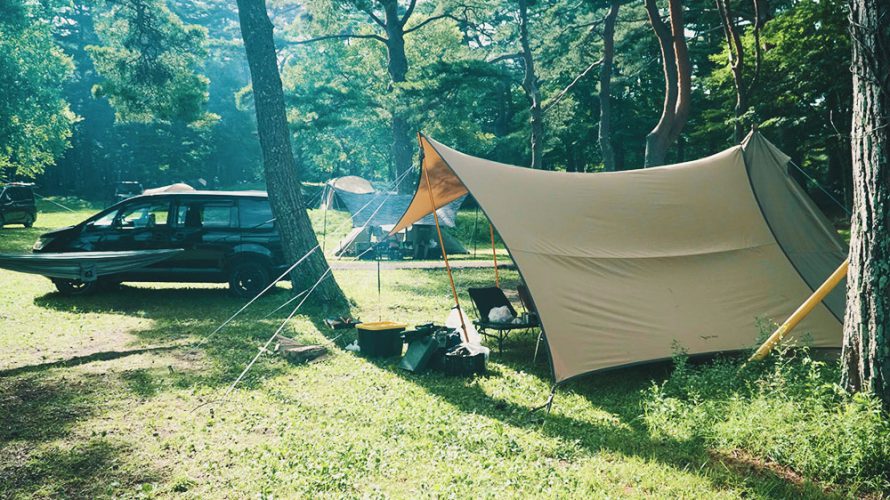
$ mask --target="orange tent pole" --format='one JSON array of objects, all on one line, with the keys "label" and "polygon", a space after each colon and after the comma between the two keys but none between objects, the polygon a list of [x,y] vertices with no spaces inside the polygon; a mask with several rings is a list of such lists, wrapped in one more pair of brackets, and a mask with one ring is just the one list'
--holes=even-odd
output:
[{"label": "orange tent pole", "polygon": [[454,300],[460,317],[461,327],[466,342],[470,342],[456,290],[452,272],[445,247],[443,236],[441,231],[432,189],[428,174],[421,164],[421,168],[425,179],[432,208],[433,215],[442,254],[450,282]]},{"label": "orange tent pole", "polygon": [[757,350],[750,358],[749,361],[754,361],[761,360],[793,329],[826,297],[847,274],[849,259],[846,259],[820,287],[777,329],[770,336]]},{"label": "orange tent pole", "polygon": [[499,275],[497,259],[493,226],[490,222],[489,224],[490,234],[494,265],[495,277],[496,286],[499,287]]}]

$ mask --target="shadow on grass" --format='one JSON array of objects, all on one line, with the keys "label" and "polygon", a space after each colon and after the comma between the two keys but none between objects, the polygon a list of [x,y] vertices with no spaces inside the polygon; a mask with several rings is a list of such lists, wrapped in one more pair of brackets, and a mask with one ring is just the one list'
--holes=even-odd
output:
[{"label": "shadow on grass", "polygon": [[0,429],[0,444],[16,440],[26,440],[30,442],[46,441],[67,435],[72,425],[91,416],[95,410],[94,391],[89,383],[62,379],[38,379],[34,377],[22,377],[6,381],[0,379],[0,413],[3,417]]},{"label": "shadow on grass", "polygon": [[[757,469],[736,467],[720,455],[713,453],[701,439],[681,440],[669,438],[656,438],[641,418],[644,388],[654,380],[663,380],[671,373],[671,362],[659,363],[644,367],[631,368],[589,377],[560,387],[551,414],[541,411],[530,413],[531,407],[487,394],[481,384],[467,384],[465,379],[447,377],[435,371],[417,375],[398,369],[396,358],[366,360],[381,369],[396,374],[406,382],[416,385],[468,415],[480,415],[498,420],[507,425],[523,431],[537,433],[578,445],[587,456],[606,451],[666,465],[677,470],[700,476],[718,487],[729,488],[743,487],[761,497],[786,498],[831,498],[837,496],[826,492],[817,485],[807,481],[790,481],[779,472],[766,468]],[[540,357],[536,364],[531,363],[535,336],[527,335],[514,339],[500,355],[493,351],[488,373],[484,377],[498,377],[502,375],[499,365],[514,371],[521,371],[538,378],[541,386],[549,386],[552,380],[548,363]],[[569,396],[581,396],[589,405],[615,417],[601,420],[585,419],[571,414],[571,405],[561,407],[560,400]],[[542,404],[548,394],[541,393]],[[321,330],[330,336],[331,330]]]},{"label": "shadow on grass", "polygon": [[6,377],[18,375],[55,368],[70,367],[92,362],[97,361],[105,361],[117,359],[133,355],[155,352],[160,352],[173,350],[182,347],[179,345],[140,348],[123,351],[106,351],[93,353],[88,355],[76,356],[62,360],[34,365],[26,365],[4,370],[0,370],[0,377]]},{"label": "shadow on grass", "polygon": [[17,462],[0,464],[0,490],[14,498],[31,498],[35,496],[53,498],[88,498],[111,495],[132,488],[131,494],[137,494],[143,490],[142,486],[158,479],[158,474],[143,467],[136,469],[123,463],[126,452],[126,446],[101,438],[66,448],[51,446],[35,451]]},{"label": "shadow on grass", "polygon": [[[149,289],[137,287],[123,286],[114,292],[81,297],[67,297],[57,293],[50,293],[33,299],[36,306],[68,313],[114,314],[151,320],[149,328],[127,332],[143,342],[163,345],[118,352],[100,353],[49,363],[16,367],[6,371],[13,374],[102,360],[155,351],[170,351],[175,356],[183,356],[192,361],[202,357],[204,361],[195,370],[171,372],[172,384],[179,388],[201,385],[215,387],[231,383],[262,344],[282,321],[275,316],[264,318],[267,314],[289,298],[290,294],[284,288],[274,288],[201,347],[193,343],[183,343],[188,339],[197,341],[209,335],[232,314],[245,304],[244,300],[230,296],[225,288],[171,288]],[[272,364],[260,364],[253,369],[262,376],[272,376],[284,368]],[[250,380],[245,380],[244,386],[250,386]]]}]

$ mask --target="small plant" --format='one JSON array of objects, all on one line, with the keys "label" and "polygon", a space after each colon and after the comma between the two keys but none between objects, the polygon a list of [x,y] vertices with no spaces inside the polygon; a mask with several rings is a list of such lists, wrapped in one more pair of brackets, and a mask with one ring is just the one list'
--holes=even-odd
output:
[{"label": "small plant", "polygon": [[890,491],[890,420],[876,399],[864,394],[848,394],[836,382],[839,378],[839,363],[821,360],[807,347],[778,346],[764,361],[745,364],[746,357],[719,357],[703,365],[692,364],[680,348],[674,358],[675,368],[668,380],[647,389],[643,402],[644,420],[654,435],[672,439],[704,441],[707,445],[725,451],[742,450],[761,459],[789,467],[811,479],[843,484],[853,491]]}]

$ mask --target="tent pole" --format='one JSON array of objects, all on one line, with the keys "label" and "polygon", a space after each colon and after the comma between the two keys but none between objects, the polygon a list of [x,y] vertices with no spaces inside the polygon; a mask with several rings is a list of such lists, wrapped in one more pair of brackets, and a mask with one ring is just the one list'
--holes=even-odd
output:
[{"label": "tent pole", "polygon": [[469,338],[466,326],[464,320],[464,316],[461,309],[450,265],[445,247],[444,241],[437,213],[437,208],[435,203],[428,173],[421,163],[421,169],[426,183],[431,204],[436,229],[443,258],[449,279],[456,307],[460,318],[461,328],[464,335],[465,341],[469,343]]},{"label": "tent pole", "polygon": [[381,275],[380,268],[381,270],[380,260],[380,256],[377,252],[377,280],[378,302],[378,321],[382,321],[382,304],[381,281]]},{"label": "tent pole", "polygon": [[478,222],[479,208],[478,201],[474,200],[476,202],[474,223],[473,236],[473,258],[475,259],[477,256],[477,234],[478,234],[477,230]]},{"label": "tent pole", "polygon": [[499,275],[495,242],[493,226],[490,222],[489,224],[490,234],[492,251],[493,257],[495,276],[495,282],[497,287],[499,287]]},{"label": "tent pole", "polygon": [[328,204],[325,199],[325,196],[328,186],[326,183],[323,189],[321,198],[324,205],[323,220],[323,232],[321,244],[322,253],[324,256],[325,250],[326,235],[327,223],[327,216]]},{"label": "tent pole", "polygon": [[816,307],[836,286],[846,275],[849,263],[849,259],[845,259],[844,261],[814,293],[780,326],[770,336],[755,352],[749,359],[749,361],[755,361],[764,359],[768,353]]}]

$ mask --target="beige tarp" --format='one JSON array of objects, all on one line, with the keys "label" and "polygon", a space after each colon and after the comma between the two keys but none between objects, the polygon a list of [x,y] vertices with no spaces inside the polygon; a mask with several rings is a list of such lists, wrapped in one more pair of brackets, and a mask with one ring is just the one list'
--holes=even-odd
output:
[{"label": "beige tarp", "polygon": [[144,190],[142,194],[149,195],[169,193],[191,192],[196,190],[193,187],[187,184],[183,183],[176,183],[170,185],[147,189]]},{"label": "beige tarp", "polygon": [[[756,344],[758,317],[781,322],[796,309],[845,257],[845,250],[819,211],[786,173],[786,157],[757,133],[744,144],[700,160],[650,169],[596,174],[552,172],[515,167],[469,156],[422,136],[423,170],[429,175],[437,207],[471,192],[499,232],[530,291],[545,330],[556,382],[594,371],[668,358],[679,347],[692,354],[744,349]],[[799,339],[805,335],[813,347],[839,347],[843,299],[839,303],[822,304],[795,330]],[[432,211],[428,190],[422,178],[413,201],[393,231],[400,230]]]}]

